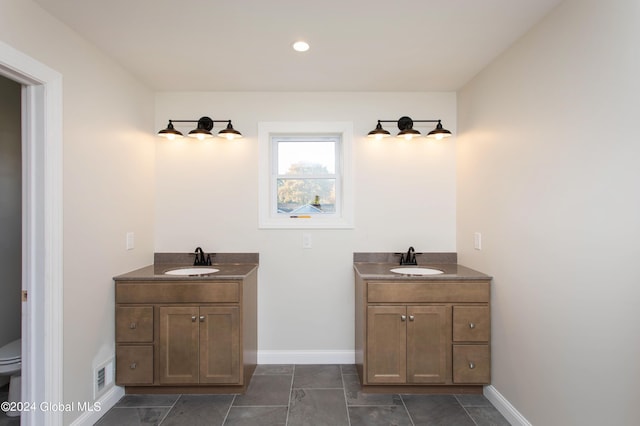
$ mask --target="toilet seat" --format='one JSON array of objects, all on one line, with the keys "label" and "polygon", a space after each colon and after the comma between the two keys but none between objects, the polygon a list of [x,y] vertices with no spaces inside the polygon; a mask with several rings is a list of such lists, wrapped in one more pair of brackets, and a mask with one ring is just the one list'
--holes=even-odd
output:
[{"label": "toilet seat", "polygon": [[14,364],[21,361],[21,339],[18,339],[11,342],[0,348],[0,365],[5,365]]},{"label": "toilet seat", "polygon": [[[17,339],[1,347],[0,348],[0,375],[11,375],[9,386],[8,399],[8,403],[18,403],[21,399],[21,339]],[[12,409],[5,412],[7,417],[18,417],[22,413],[17,409]]]}]

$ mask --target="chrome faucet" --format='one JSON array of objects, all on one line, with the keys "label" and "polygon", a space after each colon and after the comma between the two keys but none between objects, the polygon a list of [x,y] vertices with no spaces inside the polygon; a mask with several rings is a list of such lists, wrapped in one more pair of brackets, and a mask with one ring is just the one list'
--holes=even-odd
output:
[{"label": "chrome faucet", "polygon": [[195,259],[193,264],[194,266],[198,266],[211,265],[211,255],[207,253],[206,259],[204,253],[201,247],[197,247],[195,250]]},{"label": "chrome faucet", "polygon": [[411,245],[408,250],[406,254],[402,254],[400,260],[400,265],[417,265],[415,250]]}]

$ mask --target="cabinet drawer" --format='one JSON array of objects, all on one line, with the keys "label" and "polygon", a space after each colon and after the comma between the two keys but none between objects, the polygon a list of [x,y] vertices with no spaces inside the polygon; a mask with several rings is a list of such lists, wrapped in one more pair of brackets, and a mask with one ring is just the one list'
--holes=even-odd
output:
[{"label": "cabinet drawer", "polygon": [[116,342],[153,342],[153,306],[146,306],[144,307],[116,307]]},{"label": "cabinet drawer", "polygon": [[486,342],[489,340],[490,330],[490,314],[488,306],[454,306],[453,311],[453,341]]},{"label": "cabinet drawer", "polygon": [[453,381],[457,384],[486,384],[490,383],[490,354],[488,345],[453,345]]},{"label": "cabinet drawer", "polygon": [[450,302],[489,302],[489,282],[466,282],[460,281],[432,282],[428,281],[404,282],[382,282],[368,282],[367,293],[367,299],[369,303],[427,303]]},{"label": "cabinet drawer", "polygon": [[152,281],[148,282],[116,282],[116,303],[230,303],[238,303],[240,300],[240,288],[238,282],[165,282]]},{"label": "cabinet drawer", "polygon": [[149,345],[129,346],[117,345],[116,352],[116,384],[120,385],[145,384],[153,384],[153,346]]}]

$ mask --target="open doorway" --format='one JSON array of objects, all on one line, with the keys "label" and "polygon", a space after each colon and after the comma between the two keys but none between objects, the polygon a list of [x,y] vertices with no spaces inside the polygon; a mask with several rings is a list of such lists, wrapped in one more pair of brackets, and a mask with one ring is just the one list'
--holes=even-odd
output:
[{"label": "open doorway", "polygon": [[[62,290],[62,92],[62,75],[8,45],[0,41],[0,75],[20,85],[21,121],[21,229],[21,289],[23,293],[21,305],[22,364],[21,399],[37,408],[43,403],[63,403],[62,382]],[[62,412],[35,409],[21,413],[21,425],[62,425]]]},{"label": "open doorway", "polygon": [[[0,267],[2,274],[0,281],[0,394],[3,402],[10,397],[13,401],[20,396],[20,383],[21,363],[20,359],[22,266],[21,268],[22,242],[22,162],[21,148],[22,144],[21,131],[21,84],[0,75],[0,236]],[[17,411],[10,411],[7,415],[18,415]]]}]

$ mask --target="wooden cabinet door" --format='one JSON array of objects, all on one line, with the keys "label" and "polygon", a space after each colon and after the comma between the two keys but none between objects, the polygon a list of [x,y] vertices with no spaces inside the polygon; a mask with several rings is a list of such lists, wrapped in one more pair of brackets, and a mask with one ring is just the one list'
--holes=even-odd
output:
[{"label": "wooden cabinet door", "polygon": [[240,354],[240,322],[239,307],[235,306],[225,307],[200,307],[199,315],[200,363],[200,383],[226,383],[233,384],[241,382]]},{"label": "wooden cabinet door", "polygon": [[406,323],[407,319],[405,306],[367,306],[367,346],[366,369],[368,383],[406,383]]},{"label": "wooden cabinet door", "polygon": [[160,321],[159,330],[159,354],[160,374],[159,379],[161,384],[198,384],[199,365],[198,352],[199,340],[198,323],[199,311],[198,307],[160,307],[159,316]]},{"label": "wooden cabinet door", "polygon": [[451,306],[407,306],[407,383],[446,383],[451,381]]}]

